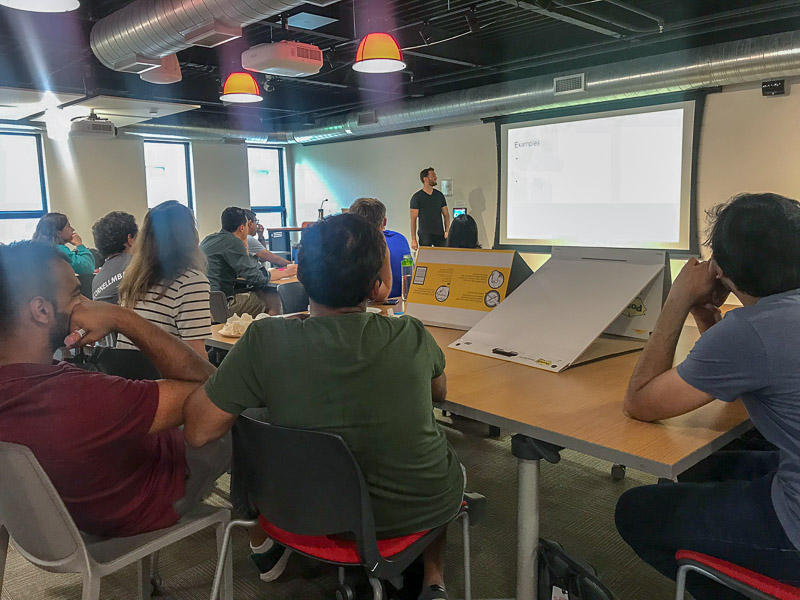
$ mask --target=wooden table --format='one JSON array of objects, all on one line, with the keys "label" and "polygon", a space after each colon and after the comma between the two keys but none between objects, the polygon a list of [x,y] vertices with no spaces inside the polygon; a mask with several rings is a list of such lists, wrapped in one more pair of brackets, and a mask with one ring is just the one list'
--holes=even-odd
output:
[{"label": "wooden table", "polygon": [[[561,373],[552,373],[526,366],[448,348],[464,332],[436,327],[427,327],[445,353],[447,362],[448,398],[442,409],[514,432],[512,447],[518,462],[517,600],[534,600],[536,587],[536,558],[539,534],[539,475],[540,459],[554,456],[563,447],[662,477],[672,479],[751,428],[746,411],[740,402],[731,403],[713,402],[689,414],[657,423],[644,423],[625,417],[622,411],[623,398],[639,353],[618,356],[571,368]],[[682,333],[676,354],[676,363],[682,361],[699,336],[698,328],[687,324]],[[229,349],[235,340],[218,336],[219,326],[213,326],[214,333],[206,344]]]},{"label": "wooden table", "polygon": [[294,277],[276,280],[273,281],[271,278],[268,283],[268,287],[272,288],[277,289],[277,287],[284,284],[293,283],[298,283],[299,281],[296,276]]}]

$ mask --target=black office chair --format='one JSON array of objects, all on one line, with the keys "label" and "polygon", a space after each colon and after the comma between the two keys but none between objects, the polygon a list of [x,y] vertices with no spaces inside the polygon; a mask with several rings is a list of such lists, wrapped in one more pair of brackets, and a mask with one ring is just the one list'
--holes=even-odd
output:
[{"label": "black office chair", "polygon": [[303,285],[299,282],[284,283],[277,286],[278,295],[280,299],[283,314],[289,314],[307,311],[309,306],[309,297]]},{"label": "black office chair", "polygon": [[225,294],[221,291],[210,291],[210,310],[212,318],[212,323],[217,324],[226,322],[229,316],[228,311],[228,302]]},{"label": "black office chair", "polygon": [[141,351],[134,349],[121,349],[106,347],[95,347],[88,362],[94,365],[98,371],[110,375],[118,376],[133,380],[156,380],[161,379],[161,375],[152,363]]},{"label": "black office chair", "polygon": [[[355,458],[340,436],[328,433],[285,428],[240,416],[233,428],[233,465],[231,473],[231,501],[236,512],[249,520],[232,521],[226,530],[219,562],[223,565],[233,527],[260,524],[271,538],[301,554],[339,567],[339,585],[336,594],[338,600],[354,598],[354,591],[344,580],[344,568],[361,566],[366,570],[375,600],[384,598],[382,581],[398,577],[449,524],[416,534],[387,540],[377,540],[371,505],[365,481]],[[485,506],[485,497],[470,493],[452,520],[462,519],[464,545],[465,599],[471,599],[469,547],[470,504],[473,508],[473,525]],[[218,568],[211,598],[217,600],[222,573]]]},{"label": "black office chair", "polygon": [[82,295],[91,300],[92,297],[94,274],[81,274],[77,275],[80,285],[80,290]]}]

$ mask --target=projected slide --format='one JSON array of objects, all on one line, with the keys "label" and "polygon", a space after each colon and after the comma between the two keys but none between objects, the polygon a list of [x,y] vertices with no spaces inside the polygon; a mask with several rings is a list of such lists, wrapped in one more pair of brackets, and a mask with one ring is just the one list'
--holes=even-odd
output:
[{"label": "projected slide", "polygon": [[633,112],[604,117],[602,113],[578,120],[565,120],[508,127],[505,133],[504,242],[554,245],[674,248],[684,247],[688,238],[691,150],[691,120],[686,118],[686,106],[674,104],[675,108]]}]

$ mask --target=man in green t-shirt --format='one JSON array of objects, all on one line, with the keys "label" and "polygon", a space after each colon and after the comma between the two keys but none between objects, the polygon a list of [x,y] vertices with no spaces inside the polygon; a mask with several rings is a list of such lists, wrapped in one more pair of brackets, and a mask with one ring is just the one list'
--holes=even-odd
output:
[{"label": "man in green t-shirt", "polygon": [[[357,459],[368,487],[378,536],[384,538],[409,534],[436,527],[450,520],[458,512],[465,487],[461,465],[433,416],[433,403],[441,403],[446,397],[445,359],[441,349],[419,321],[411,317],[391,318],[365,311],[367,301],[378,293],[386,244],[380,231],[358,216],[346,214],[329,218],[306,230],[299,250],[298,275],[310,298],[311,316],[306,320],[274,318],[253,322],[208,383],[190,398],[185,409],[185,435],[190,445],[201,446],[226,434],[241,411],[252,408],[264,409],[273,424],[340,434]],[[427,600],[447,598],[442,575],[444,544],[443,535],[424,552],[425,578],[421,597]],[[288,551],[267,540],[261,547],[251,538],[265,580],[274,580],[285,568]],[[280,356],[293,367],[282,371],[267,368],[275,356]]]}]

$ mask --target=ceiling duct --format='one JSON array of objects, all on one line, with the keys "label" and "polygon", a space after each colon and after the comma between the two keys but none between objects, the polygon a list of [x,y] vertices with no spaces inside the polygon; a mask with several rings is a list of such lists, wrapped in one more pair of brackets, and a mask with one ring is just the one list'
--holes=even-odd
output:
[{"label": "ceiling duct", "polygon": [[[631,60],[579,70],[584,76],[584,92],[555,96],[554,74],[491,85],[415,99],[385,109],[375,108],[374,118],[365,119],[363,111],[354,111],[338,117],[327,119],[314,126],[288,132],[244,132],[232,130],[150,124],[142,124],[122,129],[139,133],[182,135],[204,139],[236,138],[241,139],[260,139],[262,143],[308,143],[324,141],[340,141],[357,137],[377,135],[425,126],[503,115],[606,101],[635,98],[791,76],[800,74],[800,32],[795,31]],[[555,77],[576,75],[572,72],[556,74]]]},{"label": "ceiling duct", "polygon": [[195,45],[213,47],[241,36],[243,27],[307,3],[319,6],[327,6],[336,0],[196,0],[136,0],[123,8],[98,21],[91,30],[90,41],[92,50],[97,58],[106,66],[117,71],[140,73],[161,65],[160,59]]}]

